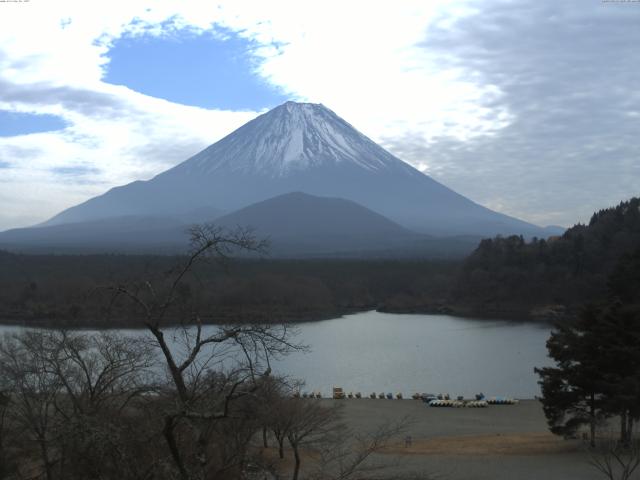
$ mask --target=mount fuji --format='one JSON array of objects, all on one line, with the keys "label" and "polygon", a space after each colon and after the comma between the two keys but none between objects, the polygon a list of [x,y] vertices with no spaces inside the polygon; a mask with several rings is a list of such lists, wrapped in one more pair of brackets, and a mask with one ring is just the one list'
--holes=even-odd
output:
[{"label": "mount fuji", "polygon": [[543,237],[555,233],[479,205],[439,183],[391,154],[361,133],[329,109],[319,104],[287,102],[256,118],[187,160],[147,181],[138,181],[116,188],[62,212],[37,227],[0,234],[0,244],[8,233],[17,243],[39,230],[41,236],[50,228],[56,227],[56,231],[73,230],[88,222],[93,224],[100,221],[117,226],[120,219],[153,218],[155,226],[161,217],[186,224],[210,220],[260,202],[293,192],[354,202],[376,214],[384,216],[400,228],[423,234],[438,236],[492,236],[498,234],[518,234]]}]

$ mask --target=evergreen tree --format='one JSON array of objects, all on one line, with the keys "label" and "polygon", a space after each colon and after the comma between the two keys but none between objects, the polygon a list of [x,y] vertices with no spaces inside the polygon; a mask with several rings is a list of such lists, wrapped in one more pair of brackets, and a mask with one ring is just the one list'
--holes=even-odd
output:
[{"label": "evergreen tree", "polygon": [[[483,240],[478,247],[464,262],[457,277],[453,292],[456,302],[484,309],[520,311],[525,314],[537,307],[561,304],[575,312],[586,302],[604,302],[608,300],[607,278],[614,272],[618,274],[610,279],[624,296],[638,296],[640,288],[633,289],[627,279],[640,276],[640,257],[636,255],[634,264],[630,263],[631,253],[640,250],[640,198],[633,198],[614,207],[596,212],[588,225],[577,224],[558,237],[551,237],[546,240],[533,239],[527,242],[519,236],[501,237]],[[620,260],[626,256],[628,262],[621,265]]]},{"label": "evergreen tree", "polygon": [[589,424],[591,445],[595,444],[596,427],[598,419],[607,413],[602,409],[604,384],[600,375],[602,346],[594,330],[597,323],[598,310],[594,307],[587,307],[574,325],[561,325],[551,335],[547,343],[548,355],[558,363],[556,367],[535,368],[535,370],[541,378],[539,382],[541,386],[543,409],[552,433],[572,438],[581,426]]},{"label": "evergreen tree", "polygon": [[640,417],[640,269],[640,249],[633,254],[622,258],[609,279],[609,299],[605,306],[599,307],[593,306],[586,307],[576,321],[569,325],[563,325],[553,332],[547,343],[549,354],[558,366],[536,369],[541,378],[543,408],[552,433],[573,437],[579,427],[585,424],[590,424],[591,444],[594,445],[596,424],[599,417],[619,416],[620,420],[620,442],[624,445],[630,445],[634,424]]},{"label": "evergreen tree", "polygon": [[640,247],[632,253],[623,255],[618,262],[608,281],[609,294],[612,298],[621,302],[628,308],[635,308],[640,307]]},{"label": "evergreen tree", "polygon": [[637,311],[616,301],[606,308],[602,313],[599,319],[600,342],[607,347],[601,354],[600,362],[602,366],[600,374],[602,379],[605,393],[603,404],[604,409],[611,415],[617,415],[620,419],[620,440],[623,445],[630,445],[634,422],[640,418],[640,317]]}]

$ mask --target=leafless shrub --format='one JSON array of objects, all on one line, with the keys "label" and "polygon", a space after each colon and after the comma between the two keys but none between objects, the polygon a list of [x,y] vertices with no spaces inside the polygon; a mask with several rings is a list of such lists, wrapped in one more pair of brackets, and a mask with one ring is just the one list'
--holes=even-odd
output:
[{"label": "leafless shrub", "polygon": [[111,468],[125,471],[134,461],[122,449],[131,433],[123,420],[123,411],[133,400],[147,391],[145,370],[151,361],[151,353],[141,345],[120,335],[104,334],[94,336],[56,331],[27,331],[6,336],[0,342],[0,372],[2,376],[2,387],[7,403],[4,413],[10,429],[23,432],[23,443],[14,444],[14,452],[22,456],[22,465],[35,465],[33,470],[42,472],[47,479],[70,477],[86,475],[98,468],[104,473]]},{"label": "leafless shrub", "polygon": [[319,450],[319,458],[311,478],[318,480],[340,480],[369,478],[373,475],[377,478],[389,478],[384,475],[397,466],[397,462],[387,460],[375,462],[372,457],[379,453],[392,443],[399,440],[410,424],[410,418],[405,418],[400,421],[380,424],[370,433],[355,432],[341,424],[331,430],[323,441],[323,446]]},{"label": "leafless shrub", "polygon": [[604,439],[597,443],[595,448],[590,449],[589,454],[589,464],[602,474],[606,478],[610,480],[629,480],[640,465],[640,439],[633,439],[627,446],[618,441],[610,438],[611,439]]}]

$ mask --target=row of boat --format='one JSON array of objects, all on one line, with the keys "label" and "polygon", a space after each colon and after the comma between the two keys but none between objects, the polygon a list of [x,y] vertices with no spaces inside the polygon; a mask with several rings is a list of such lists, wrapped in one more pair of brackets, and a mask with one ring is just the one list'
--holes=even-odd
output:
[{"label": "row of boat", "polygon": [[508,397],[492,397],[488,398],[482,393],[475,395],[475,400],[466,400],[462,395],[453,400],[449,394],[438,394],[416,393],[411,397],[416,400],[421,400],[431,406],[450,406],[454,407],[465,406],[469,406],[473,408],[481,408],[490,405],[512,405],[518,403],[518,400]]},{"label": "row of boat", "polygon": [[487,399],[487,403],[489,404],[496,405],[510,405],[517,404],[518,400],[512,398],[504,397],[495,397]]},{"label": "row of boat", "polygon": [[[449,394],[439,394],[415,393],[411,397],[416,400],[421,400],[430,406],[439,407],[460,407],[483,408],[489,405],[511,405],[519,402],[513,398],[505,397],[495,397],[487,398],[482,393],[475,395],[475,400],[467,400],[460,396],[453,400]],[[352,393],[354,392],[345,393],[341,387],[334,387],[332,398],[337,399],[354,398],[358,399],[363,398],[361,392]],[[374,392],[369,395],[369,399],[403,399],[403,393],[398,393],[394,394],[381,392],[377,393]],[[301,394],[303,398],[322,398],[319,392],[315,392],[310,394],[305,393]]]},{"label": "row of boat", "polygon": [[437,399],[426,402],[431,407],[449,407],[458,408],[462,407],[471,408],[485,408],[491,405],[513,405],[518,403],[518,400],[510,398],[505,398],[502,397],[498,398],[491,398],[484,400],[439,400]]},{"label": "row of boat", "polygon": [[463,407],[470,408],[484,408],[488,407],[489,403],[484,400],[458,401],[460,400],[432,400],[427,404],[431,407],[440,407],[463,408]]},{"label": "row of boat", "polygon": [[318,391],[313,391],[315,392],[304,392],[302,393],[298,392],[294,392],[293,397],[296,398],[315,398],[319,399],[323,398],[322,394]]},{"label": "row of boat", "polygon": [[[342,399],[347,398],[351,399],[353,398],[358,399],[362,398],[361,392],[354,392],[345,393],[341,387],[333,387],[333,399]],[[369,395],[369,398],[374,399],[403,399],[402,393],[398,393],[394,395],[391,393],[383,393],[385,392],[377,393],[374,392]]]}]

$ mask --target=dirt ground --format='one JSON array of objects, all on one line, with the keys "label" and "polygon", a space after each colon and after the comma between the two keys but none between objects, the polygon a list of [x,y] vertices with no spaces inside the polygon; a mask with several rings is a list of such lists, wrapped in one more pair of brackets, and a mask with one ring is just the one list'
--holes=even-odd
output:
[{"label": "dirt ground", "polygon": [[423,479],[478,480],[516,479],[521,480],[594,480],[604,478],[588,463],[590,457],[580,440],[567,441],[549,434],[540,403],[533,400],[523,401],[516,405],[490,406],[486,408],[435,408],[414,400],[393,400],[348,399],[339,401],[323,400],[328,406],[339,402],[344,405],[344,421],[356,432],[370,432],[382,423],[408,419],[408,427],[404,437],[377,456],[374,460],[391,464],[399,463],[392,468],[395,473],[407,477],[416,473]]},{"label": "dirt ground", "polygon": [[384,453],[407,455],[411,454],[422,455],[534,455],[573,452],[577,450],[575,443],[565,441],[549,433],[526,433],[519,434],[468,435],[427,439],[411,440],[408,444],[402,441],[386,449]]}]

